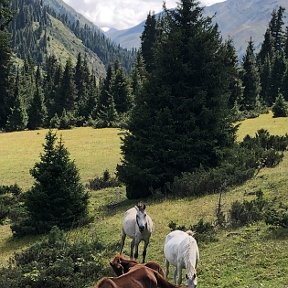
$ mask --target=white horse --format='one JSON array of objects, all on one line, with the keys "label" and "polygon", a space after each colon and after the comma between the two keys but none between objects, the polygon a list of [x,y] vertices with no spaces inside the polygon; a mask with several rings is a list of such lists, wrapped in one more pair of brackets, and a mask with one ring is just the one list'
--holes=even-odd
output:
[{"label": "white horse", "polygon": [[[123,249],[126,236],[127,235],[132,238],[131,247],[130,258],[133,259],[133,256],[136,260],[138,257],[138,248],[139,244],[143,239],[144,245],[142,263],[146,262],[145,261],[146,253],[150,238],[153,228],[153,224],[152,220],[150,216],[146,214],[145,210],[146,206],[142,203],[138,203],[138,205],[130,209],[125,212],[122,227],[122,233],[121,244],[120,255]],[[134,256],[133,254],[134,248],[135,249]]]},{"label": "white horse", "polygon": [[193,232],[189,231],[185,232],[180,230],[176,230],[169,233],[166,237],[164,245],[164,249],[166,268],[166,279],[169,272],[169,263],[175,266],[174,279],[174,283],[180,285],[182,281],[182,269],[186,267],[186,286],[193,288],[197,287],[197,276],[196,272],[197,264],[199,260],[199,251],[198,246],[196,241],[193,237]]}]

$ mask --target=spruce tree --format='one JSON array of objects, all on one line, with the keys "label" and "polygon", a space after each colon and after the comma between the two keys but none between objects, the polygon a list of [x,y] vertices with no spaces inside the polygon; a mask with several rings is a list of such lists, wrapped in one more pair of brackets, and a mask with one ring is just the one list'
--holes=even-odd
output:
[{"label": "spruce tree", "polygon": [[10,114],[7,119],[6,128],[7,131],[20,131],[24,130],[27,126],[28,120],[28,116],[26,107],[24,103],[24,98],[22,88],[20,84],[20,78],[19,73],[16,78],[16,82],[14,94],[14,104],[11,110]]},{"label": "spruce tree", "polygon": [[195,0],[181,0],[176,9],[170,11],[165,8],[165,19],[162,26],[163,32],[155,44],[154,66],[142,91],[136,98],[129,125],[129,131],[124,139],[122,147],[123,161],[117,168],[119,177],[126,185],[126,193],[128,198],[137,198],[151,195],[154,189],[165,191],[164,187],[166,182],[173,182],[175,176],[179,176],[183,172],[192,172],[201,167],[213,167],[219,164],[223,150],[234,143],[235,132],[229,117],[228,103],[231,67],[226,65],[227,50],[221,39],[217,25],[213,25],[211,18],[202,16],[202,9]]},{"label": "spruce tree", "polygon": [[61,114],[64,108],[68,112],[74,112],[75,110],[75,102],[77,98],[77,92],[76,85],[74,81],[74,69],[72,65],[72,61],[70,57],[66,63],[65,68],[63,74],[61,85],[61,93],[59,96],[59,103],[61,108],[62,106],[62,109]]},{"label": "spruce tree", "polygon": [[35,181],[32,187],[27,193],[25,200],[25,205],[31,218],[31,223],[35,226],[37,233],[44,233],[48,231],[55,225],[61,228],[67,229],[80,224],[87,219],[88,212],[87,208],[88,202],[88,196],[80,180],[79,172],[74,162],[70,160],[69,153],[65,147],[61,138],[56,144],[57,138],[56,134],[49,130],[45,138],[44,151],[40,156],[40,162],[36,163],[30,172]]},{"label": "spruce tree", "polygon": [[116,61],[114,65],[114,71],[111,86],[111,93],[113,97],[115,105],[115,108],[118,114],[121,114],[126,113],[130,110],[132,106],[132,102],[130,84],[121,66],[120,65],[119,61]]},{"label": "spruce tree", "polygon": [[29,109],[28,110],[29,121],[28,122],[28,128],[34,130],[32,129],[42,128],[46,126],[47,114],[47,110],[44,101],[44,95],[41,86],[37,86],[31,105]]},{"label": "spruce tree", "polygon": [[111,65],[109,65],[107,70],[107,74],[105,79],[101,85],[100,88],[100,92],[97,106],[96,111],[97,118],[99,119],[102,124],[100,125],[103,127],[110,127],[114,124],[113,123],[117,118],[117,111],[116,111],[114,99],[112,93],[112,83],[114,75],[114,72]]},{"label": "spruce tree", "polygon": [[271,80],[270,84],[268,88],[268,93],[269,97],[268,101],[268,105],[272,105],[275,102],[276,98],[281,90],[283,86],[283,80],[286,68],[286,61],[284,57],[284,53],[282,52],[277,51],[275,57],[271,71]]},{"label": "spruce tree", "polygon": [[243,94],[242,109],[247,110],[251,110],[255,109],[257,101],[259,101],[259,97],[261,89],[260,82],[260,77],[258,68],[256,64],[256,60],[254,52],[254,44],[252,40],[253,39],[250,39],[247,46],[246,53],[243,58],[243,74],[242,78],[244,89]]},{"label": "spruce tree", "polygon": [[156,40],[157,32],[156,26],[157,22],[156,19],[155,14],[150,11],[147,16],[145,23],[143,32],[141,36],[141,51],[144,61],[147,72],[150,73],[152,69],[154,64],[153,55],[153,49]]},{"label": "spruce tree", "polygon": [[147,78],[147,73],[145,67],[144,61],[141,53],[139,52],[138,51],[135,63],[132,71],[131,80],[131,85],[133,98],[138,97],[142,90],[144,83]]},{"label": "spruce tree", "polygon": [[7,27],[8,23],[12,20],[12,13],[10,7],[10,0],[0,0],[0,129],[5,127],[12,103],[11,94],[9,90],[9,75],[11,60],[11,56],[12,54],[10,42],[11,40],[11,35],[7,31]]}]

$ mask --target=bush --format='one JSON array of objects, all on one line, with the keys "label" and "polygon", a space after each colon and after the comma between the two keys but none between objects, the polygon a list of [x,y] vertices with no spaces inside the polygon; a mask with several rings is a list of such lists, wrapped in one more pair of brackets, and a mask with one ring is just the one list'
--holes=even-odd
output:
[{"label": "bush", "polygon": [[244,201],[241,203],[238,201],[233,202],[231,206],[231,208],[229,212],[230,218],[230,224],[235,227],[236,226],[244,226],[248,224],[262,220],[264,220],[264,217],[267,210],[271,205],[271,203],[263,198],[263,192],[259,190],[256,194],[256,199],[251,201]]},{"label": "bush", "polygon": [[109,171],[107,170],[106,169],[103,173],[102,177],[97,177],[93,179],[88,181],[87,188],[88,188],[92,190],[98,190],[110,187],[116,187],[120,186],[120,181],[115,177],[111,177]]},{"label": "bush", "polygon": [[272,107],[273,117],[287,117],[288,115],[288,105],[284,98],[282,94],[280,93],[276,98],[275,102]]},{"label": "bush", "polygon": [[53,227],[47,239],[37,243],[32,246],[25,251],[15,255],[14,263],[7,268],[0,269],[0,287],[19,288],[33,287],[34,288],[74,288],[85,287],[104,275],[103,270],[104,265],[101,252],[104,249],[100,243],[89,243],[83,242],[71,244],[67,241],[63,233],[57,227]]},{"label": "bush", "polygon": [[11,218],[13,212],[21,201],[22,194],[22,190],[19,186],[15,184],[16,185],[6,186],[7,185],[0,186],[0,224],[3,224],[6,218],[12,219]]},{"label": "bush", "polygon": [[267,225],[271,225],[277,227],[279,227],[288,228],[288,207],[284,208],[283,207],[278,210],[274,209],[270,209],[266,212],[265,217],[265,221]]},{"label": "bush", "polygon": [[208,222],[203,222],[205,221],[201,218],[196,224],[192,225],[191,224],[189,228],[187,228],[183,225],[177,226],[176,222],[171,221],[168,225],[171,231],[178,230],[186,231],[188,230],[192,230],[195,234],[195,239],[200,242],[205,242],[205,243],[209,242],[216,241],[216,231],[214,225]]}]

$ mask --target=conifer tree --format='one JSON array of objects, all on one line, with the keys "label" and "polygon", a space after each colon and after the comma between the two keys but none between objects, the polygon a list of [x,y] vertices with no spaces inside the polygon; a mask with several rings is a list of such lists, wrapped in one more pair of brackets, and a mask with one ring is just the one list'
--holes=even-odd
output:
[{"label": "conifer tree", "polygon": [[288,58],[288,27],[287,25],[286,30],[284,44],[284,54],[287,60]]},{"label": "conifer tree", "polygon": [[119,61],[114,62],[114,71],[111,86],[111,93],[113,97],[115,105],[115,108],[118,114],[126,113],[130,110],[132,106],[132,102],[130,84],[127,77],[126,77],[122,68],[120,65]]},{"label": "conifer tree", "polygon": [[23,98],[24,98],[21,85],[20,84],[20,77],[18,73],[16,80],[15,91],[14,93],[15,97],[13,108],[12,106],[11,111],[11,112],[7,119],[6,128],[7,131],[20,131],[24,130],[27,126],[28,121],[28,117],[26,107]]},{"label": "conifer tree", "polygon": [[74,162],[70,160],[69,153],[65,147],[61,138],[56,144],[57,136],[50,129],[45,138],[44,151],[40,156],[40,162],[37,162],[30,172],[35,181],[31,189],[27,192],[25,204],[31,218],[31,222],[39,233],[44,233],[48,231],[54,226],[66,229],[78,225],[87,219],[88,212],[87,207],[88,195],[80,181],[79,172]]},{"label": "conifer tree", "polygon": [[58,103],[60,104],[59,106],[66,109],[66,111],[74,112],[75,110],[75,101],[77,98],[77,91],[76,86],[74,80],[74,69],[72,65],[72,61],[70,57],[66,63],[65,68],[63,74],[61,86],[61,95],[59,95],[60,98]]},{"label": "conifer tree", "polygon": [[164,190],[165,183],[173,181],[175,176],[179,176],[183,172],[192,172],[200,167],[213,167],[219,164],[221,151],[234,143],[235,132],[229,117],[228,100],[230,93],[229,89],[230,81],[229,74],[232,68],[226,66],[227,49],[221,40],[217,25],[212,25],[211,18],[202,16],[202,9],[195,0],[181,0],[176,9],[171,11],[165,8],[165,21],[162,29],[165,29],[155,45],[154,63],[153,68],[142,92],[136,98],[129,125],[129,130],[122,145],[123,161],[117,168],[119,177],[126,185],[126,193],[128,198],[136,198],[148,196],[156,189]]},{"label": "conifer tree", "polygon": [[227,68],[229,66],[231,71],[230,71],[229,75],[230,79],[230,83],[229,87],[231,92],[228,103],[229,104],[229,108],[233,108],[237,104],[241,103],[243,95],[243,90],[242,81],[240,77],[240,73],[236,51],[233,45],[232,39],[228,39],[225,44],[227,53],[226,51],[227,56],[225,60]]},{"label": "conifer tree", "polygon": [[261,89],[260,82],[260,78],[258,68],[256,64],[256,60],[254,52],[254,44],[252,40],[253,39],[250,39],[247,46],[246,53],[243,58],[243,74],[242,78],[244,89],[243,94],[242,109],[247,110],[251,110],[255,109],[257,101],[259,101],[259,97]]},{"label": "conifer tree", "polygon": [[42,128],[46,126],[47,114],[47,110],[44,101],[44,95],[42,91],[42,87],[41,86],[37,86],[31,105],[29,109],[28,110],[29,121],[28,122],[28,128],[31,129],[36,129],[41,127]]},{"label": "conifer tree", "polygon": [[12,103],[12,100],[10,96],[9,89],[9,73],[11,61],[10,62],[12,53],[10,44],[11,36],[6,29],[8,24],[12,18],[12,13],[10,7],[10,0],[0,0],[0,129],[5,127]]},{"label": "conifer tree", "polygon": [[287,117],[288,115],[288,105],[283,96],[280,92],[276,98],[275,102],[272,107],[273,117]]},{"label": "conifer tree", "polygon": [[112,83],[114,75],[114,72],[111,65],[109,65],[107,71],[107,75],[100,88],[100,92],[97,106],[96,111],[97,118],[103,123],[104,127],[108,127],[112,126],[112,124],[117,118],[117,112],[115,106],[114,98],[113,97],[111,87],[112,89]]},{"label": "conifer tree", "polygon": [[147,78],[147,73],[145,67],[144,61],[141,53],[139,52],[138,51],[135,63],[132,71],[131,80],[131,85],[133,98],[138,97],[142,90],[144,83]]},{"label": "conifer tree", "polygon": [[284,53],[281,51],[277,51],[275,55],[275,57],[271,72],[271,79],[270,84],[268,90],[269,99],[268,100],[268,104],[269,106],[273,104],[275,102],[276,98],[281,90],[283,86],[283,82],[284,76],[286,69],[286,61],[284,57]]},{"label": "conifer tree", "polygon": [[157,21],[156,20],[155,14],[150,11],[147,16],[145,23],[143,32],[141,36],[141,51],[144,61],[146,69],[148,73],[152,71],[154,61],[153,58],[153,49],[156,39],[157,32],[156,25]]}]

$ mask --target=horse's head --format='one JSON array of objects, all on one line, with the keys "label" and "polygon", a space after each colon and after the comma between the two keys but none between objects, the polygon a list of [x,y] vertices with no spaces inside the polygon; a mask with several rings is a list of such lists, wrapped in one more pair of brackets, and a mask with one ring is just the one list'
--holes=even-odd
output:
[{"label": "horse's head", "polygon": [[122,256],[120,255],[116,255],[110,262],[110,264],[112,268],[118,277],[119,276],[121,275],[124,274],[124,268],[122,264],[121,263]]},{"label": "horse's head", "polygon": [[196,288],[197,286],[197,279],[196,270],[195,272],[190,274],[191,273],[187,274],[186,275],[186,287],[189,288]]},{"label": "horse's head", "polygon": [[136,216],[136,222],[138,226],[141,233],[142,233],[147,226],[146,213],[145,211],[146,205],[141,202],[136,205],[135,207],[137,211]]}]

